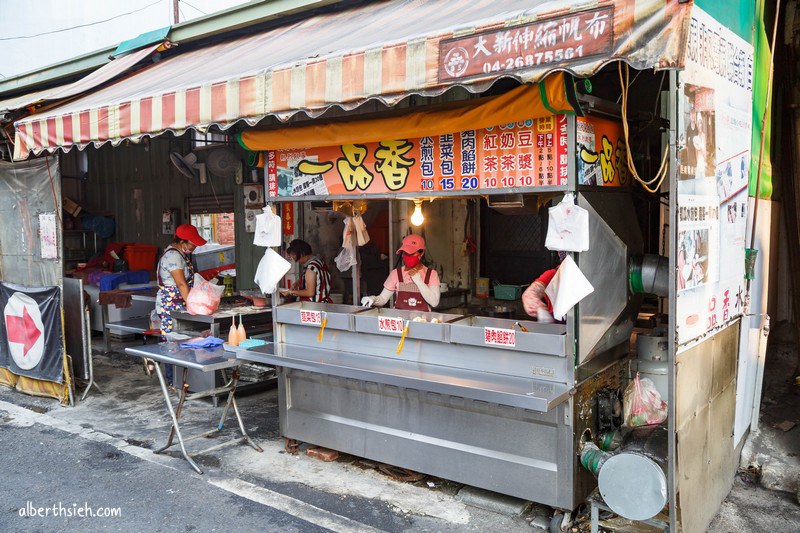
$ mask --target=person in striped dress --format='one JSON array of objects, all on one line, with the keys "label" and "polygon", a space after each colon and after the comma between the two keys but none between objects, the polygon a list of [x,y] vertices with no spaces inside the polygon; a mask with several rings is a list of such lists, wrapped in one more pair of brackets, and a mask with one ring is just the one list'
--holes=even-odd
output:
[{"label": "person in striped dress", "polygon": [[291,289],[281,289],[281,294],[285,296],[296,296],[302,301],[333,303],[330,297],[331,287],[331,275],[326,264],[322,258],[314,254],[310,244],[300,239],[296,239],[290,242],[286,250],[286,254],[289,258],[303,267],[303,271],[300,281]]}]

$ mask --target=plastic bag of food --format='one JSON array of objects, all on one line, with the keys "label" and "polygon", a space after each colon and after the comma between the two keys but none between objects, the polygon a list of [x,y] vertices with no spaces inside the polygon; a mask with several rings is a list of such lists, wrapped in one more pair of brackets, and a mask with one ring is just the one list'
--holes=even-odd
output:
[{"label": "plastic bag of food", "polygon": [[211,282],[205,280],[201,274],[197,273],[194,276],[194,284],[188,295],[186,303],[188,313],[195,315],[211,315],[218,309],[224,289],[224,286],[216,284],[216,278]]},{"label": "plastic bag of food", "polygon": [[653,382],[647,378],[640,378],[638,371],[635,380],[629,384],[624,393],[624,425],[631,427],[659,424],[666,420],[668,414],[667,405],[662,399]]}]

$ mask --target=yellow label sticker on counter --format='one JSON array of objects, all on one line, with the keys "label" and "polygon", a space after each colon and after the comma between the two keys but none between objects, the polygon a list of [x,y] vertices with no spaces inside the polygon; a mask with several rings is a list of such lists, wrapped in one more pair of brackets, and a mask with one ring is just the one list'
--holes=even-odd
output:
[{"label": "yellow label sticker on counter", "polygon": [[325,316],[322,320],[322,321],[318,335],[317,340],[318,342],[322,342],[326,325],[327,325],[327,316]]},{"label": "yellow label sticker on counter", "polygon": [[407,320],[402,330],[402,334],[396,350],[396,354],[400,355],[403,349],[405,340],[408,333],[409,326],[409,322]]}]

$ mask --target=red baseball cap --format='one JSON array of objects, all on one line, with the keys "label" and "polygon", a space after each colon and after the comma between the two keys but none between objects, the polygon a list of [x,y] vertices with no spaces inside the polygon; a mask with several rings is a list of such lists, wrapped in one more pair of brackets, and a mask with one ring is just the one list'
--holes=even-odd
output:
[{"label": "red baseball cap", "polygon": [[189,241],[196,246],[201,246],[205,245],[207,241],[200,236],[196,227],[190,224],[182,224],[176,228],[175,236],[183,240]]},{"label": "red baseball cap", "polygon": [[404,252],[408,254],[412,254],[420,250],[425,250],[425,242],[424,238],[418,235],[411,234],[407,236],[402,240],[402,244],[400,248],[396,251],[396,254],[401,254],[399,253]]}]

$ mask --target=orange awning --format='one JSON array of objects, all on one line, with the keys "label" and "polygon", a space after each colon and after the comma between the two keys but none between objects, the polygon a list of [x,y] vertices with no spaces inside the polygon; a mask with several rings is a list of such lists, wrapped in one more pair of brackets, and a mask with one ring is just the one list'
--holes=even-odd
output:
[{"label": "orange awning", "polygon": [[580,114],[572,77],[561,73],[555,73],[538,84],[524,85],[498,96],[463,101],[453,105],[439,106],[378,119],[333,122],[299,127],[264,130],[248,130],[241,133],[238,138],[243,147],[252,151],[316,147],[375,142],[380,140],[430,136],[483,128],[556,114]]}]

